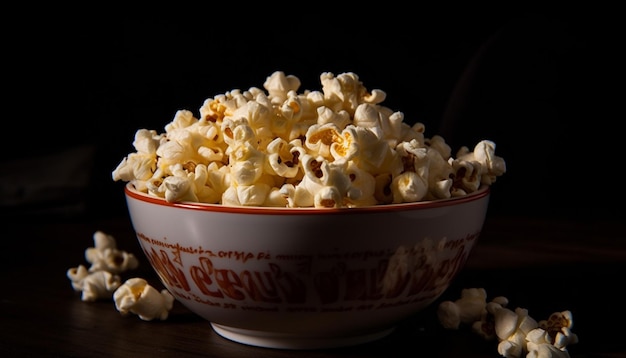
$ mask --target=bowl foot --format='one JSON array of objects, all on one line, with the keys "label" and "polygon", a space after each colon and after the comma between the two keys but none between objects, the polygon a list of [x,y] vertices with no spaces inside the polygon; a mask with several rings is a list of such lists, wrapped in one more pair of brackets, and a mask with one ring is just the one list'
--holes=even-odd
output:
[{"label": "bowl foot", "polygon": [[357,345],[381,339],[394,331],[396,327],[387,328],[382,330],[351,336],[338,336],[334,337],[328,336],[316,337],[312,337],[295,334],[270,332],[242,329],[211,323],[212,327],[216,333],[225,338],[238,343],[266,348],[307,350],[308,349],[326,349]]}]

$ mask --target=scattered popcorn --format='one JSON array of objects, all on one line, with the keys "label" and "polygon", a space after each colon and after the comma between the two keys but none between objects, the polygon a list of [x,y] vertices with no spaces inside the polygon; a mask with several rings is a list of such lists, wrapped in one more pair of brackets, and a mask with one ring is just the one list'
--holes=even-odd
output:
[{"label": "scattered popcorn", "polygon": [[[487,340],[492,340],[496,339],[495,317],[487,311],[486,307],[485,305],[485,309],[481,309],[482,313],[480,320],[477,320],[472,323],[470,323],[472,331],[481,336]],[[508,306],[508,298],[501,296],[499,296],[492,299],[491,304],[497,304],[503,307]]]},{"label": "scattered popcorn", "polygon": [[94,247],[87,248],[85,252],[85,258],[92,265],[89,269],[90,272],[102,271],[107,271],[115,274],[123,272],[129,269],[135,269],[138,265],[138,260],[134,255],[117,249],[115,240],[113,236],[106,234],[101,231],[96,231],[93,236],[94,242]]},{"label": "scattered popcorn", "polygon": [[123,316],[132,313],[138,315],[141,320],[149,321],[158,318],[161,320],[166,320],[173,305],[174,297],[165,289],[158,291],[147,283],[147,281],[141,278],[132,278],[124,282],[114,293],[113,298],[117,309]]},{"label": "scattered popcorn", "polygon": [[434,200],[466,195],[475,191],[482,185],[490,185],[507,171],[504,159],[495,155],[495,142],[483,139],[471,151],[463,146],[453,158],[451,149],[442,137],[424,138],[425,126],[419,122],[411,126],[404,122],[404,114],[381,105],[387,94],[377,88],[369,92],[354,72],[343,73],[337,76],[329,72],[320,74],[321,90],[298,91],[301,83],[297,77],[277,71],[266,78],[263,89],[252,87],[245,91],[235,89],[205,100],[199,111],[199,119],[190,110],[178,110],[163,133],[141,128],[135,134],[133,145],[136,151],[127,155],[112,172],[113,180],[131,182],[136,189],[171,202],[190,201],[236,206],[259,206],[337,208]]},{"label": "scattered popcorn", "polygon": [[121,284],[121,279],[118,274],[129,269],[135,269],[138,265],[138,261],[134,255],[118,250],[116,244],[114,237],[101,231],[96,231],[93,236],[94,243],[94,247],[90,247],[85,250],[85,258],[92,265],[88,268],[83,265],[68,269],[66,275],[70,280],[74,291],[82,291],[81,300],[91,302],[100,299],[110,299],[113,293]]},{"label": "scattered popcorn", "polygon": [[563,350],[551,343],[551,339],[548,333],[541,328],[537,328],[530,331],[526,336],[526,346],[528,353],[525,358],[571,358],[567,350]]},{"label": "scattered popcorn", "polygon": [[546,331],[548,337],[550,337],[550,343],[560,349],[564,349],[567,345],[577,343],[578,339],[577,335],[572,332],[571,329],[573,325],[573,319],[571,311],[564,311],[562,312],[555,312],[546,320],[542,320],[538,323],[540,328]]},{"label": "scattered popcorn", "polygon": [[486,301],[486,291],[481,288],[471,288],[462,290],[461,298],[455,301],[443,301],[438,305],[437,316],[442,326],[447,329],[458,329],[461,324],[469,325],[474,332],[488,340],[498,339],[498,353],[507,358],[518,358],[526,354],[525,358],[569,358],[567,346],[578,342],[578,336],[571,331],[573,324],[573,317],[570,311],[555,312],[546,320],[537,321],[528,315],[528,310],[521,308],[511,310],[506,307],[509,303],[507,298],[502,296],[496,297],[490,302]]},{"label": "scattered popcorn", "polygon": [[143,320],[148,321],[158,318],[162,320],[166,320],[173,306],[174,298],[165,288],[160,293],[141,278],[131,278],[122,284],[119,274],[127,270],[137,268],[139,263],[134,255],[117,249],[114,237],[101,231],[96,231],[93,236],[95,246],[87,248],[84,256],[91,265],[89,269],[83,265],[68,269],[66,273],[75,291],[82,291],[81,300],[86,301],[95,301],[99,299],[113,299],[117,310],[123,315],[130,313],[136,314]]},{"label": "scattered popcorn", "polygon": [[526,341],[526,335],[532,330],[538,327],[538,323],[528,315],[528,311],[525,309],[517,308],[513,311],[498,304],[488,304],[487,308],[488,312],[494,316],[494,329],[499,340],[498,351],[503,357],[520,357],[525,349]]},{"label": "scattered popcorn", "polygon": [[487,292],[482,288],[470,288],[462,290],[460,298],[453,302],[451,301],[445,301],[440,304],[437,312],[440,322],[444,328],[453,329],[458,329],[461,323],[470,324],[481,319],[486,309],[486,304]]},{"label": "scattered popcorn", "polygon": [[80,265],[75,268],[70,268],[67,272],[67,276],[70,280],[75,291],[82,291],[81,301],[92,302],[101,299],[110,299],[112,296],[114,291],[122,284],[119,276],[106,271],[100,271],[90,272],[84,265]]}]

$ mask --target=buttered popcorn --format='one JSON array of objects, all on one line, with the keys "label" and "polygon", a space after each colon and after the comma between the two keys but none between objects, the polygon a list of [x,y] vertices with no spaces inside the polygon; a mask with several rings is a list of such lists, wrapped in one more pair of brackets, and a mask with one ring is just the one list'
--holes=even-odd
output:
[{"label": "buttered popcorn", "polygon": [[125,271],[135,269],[139,263],[136,257],[131,253],[118,249],[116,241],[113,236],[98,230],[93,235],[94,246],[86,249],[84,255],[86,260],[92,265],[88,268],[84,265],[70,268],[66,271],[66,275],[70,280],[74,290],[82,292],[81,298],[83,301],[92,302],[100,299],[111,298],[112,294],[121,284],[120,274]]},{"label": "buttered popcorn", "polygon": [[91,302],[102,299],[112,299],[117,310],[124,316],[133,313],[139,316],[142,320],[150,321],[156,318],[163,320],[168,319],[169,311],[173,308],[174,298],[166,289],[158,291],[148,283],[145,279],[137,277],[131,278],[122,283],[121,273],[138,267],[139,262],[133,254],[118,249],[116,241],[113,236],[98,230],[93,235],[94,246],[85,249],[85,258],[91,265],[88,269],[84,264],[66,270],[66,276],[70,279],[73,290],[82,292],[81,301]]},{"label": "buttered popcorn", "polygon": [[124,316],[128,315],[131,313],[135,314],[141,319],[145,321],[150,321],[155,319],[166,320],[169,315],[169,311],[173,308],[174,298],[165,288],[159,291],[150,285],[145,279],[136,277],[127,280],[113,292],[113,298],[116,309]]},{"label": "buttered popcorn", "polygon": [[506,297],[498,296],[487,302],[487,294],[485,288],[468,288],[462,290],[460,298],[454,301],[444,301],[439,304],[437,311],[437,316],[442,327],[449,329],[459,329],[461,324],[470,326],[473,331],[487,340],[498,340],[497,350],[501,356],[509,358],[533,357],[542,358],[569,358],[568,345],[578,343],[578,335],[572,332],[573,318],[571,311],[554,312],[547,320],[537,321],[529,316],[528,310],[519,307],[514,310],[507,308],[509,301]]},{"label": "buttered popcorn", "polygon": [[475,191],[482,185],[490,185],[506,171],[505,161],[495,154],[495,142],[482,140],[472,149],[462,147],[455,158],[442,137],[425,138],[425,126],[421,122],[410,126],[404,120],[404,114],[381,105],[387,95],[379,89],[368,91],[355,73],[343,73],[337,76],[328,72],[320,74],[322,90],[298,92],[301,80],[277,70],[263,82],[265,91],[255,87],[243,91],[236,89],[205,100],[199,111],[199,119],[190,110],[179,110],[162,133],[146,129],[137,130],[133,143],[136,152],[128,154],[112,172],[113,180],[130,182],[139,190],[172,202],[189,201],[238,206],[305,207],[328,208],[354,207],[441,199],[465,195]]},{"label": "buttered popcorn", "polygon": [[137,268],[139,263],[134,254],[118,249],[116,241],[114,237],[101,231],[96,231],[93,236],[94,246],[90,247],[85,250],[85,258],[90,263],[89,272],[102,271],[106,271],[114,274],[118,274],[128,270]]}]

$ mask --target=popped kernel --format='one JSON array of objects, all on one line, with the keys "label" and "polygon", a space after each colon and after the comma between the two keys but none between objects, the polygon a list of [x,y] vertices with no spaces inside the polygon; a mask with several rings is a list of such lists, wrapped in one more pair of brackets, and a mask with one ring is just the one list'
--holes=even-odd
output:
[{"label": "popped kernel", "polygon": [[120,276],[111,273],[106,271],[100,271],[90,272],[84,265],[80,265],[77,267],[68,269],[66,273],[67,276],[71,281],[72,286],[74,290],[81,293],[81,301],[91,302],[102,299],[109,299],[112,297],[113,293],[121,284]]},{"label": "popped kernel", "polygon": [[150,285],[145,279],[139,278],[132,278],[125,281],[121,286],[117,288],[113,294],[113,299],[117,310],[124,316],[130,313],[136,314],[139,318],[146,321],[150,321],[154,319],[166,320],[169,315],[169,311],[173,308],[174,298],[166,289],[161,290],[160,292]]},{"label": "popped kernel", "polygon": [[90,247],[85,250],[85,258],[90,263],[89,272],[106,271],[115,274],[123,272],[127,270],[137,268],[139,263],[136,257],[131,253],[118,249],[116,242],[114,237],[101,231],[96,231],[93,236],[94,243],[94,247]]},{"label": "popped kernel", "polygon": [[578,341],[578,336],[572,332],[573,320],[573,314],[569,311],[556,312],[550,315],[549,319],[539,321],[539,327],[546,331],[546,333],[549,338],[549,342],[559,349],[564,349],[567,345],[579,342]]},{"label": "popped kernel", "polygon": [[462,323],[470,326],[472,331],[488,340],[497,339],[498,343],[497,349],[500,355],[509,358],[531,357],[542,358],[569,358],[567,345],[578,343],[578,336],[572,332],[573,318],[571,311],[554,312],[547,320],[537,321],[529,316],[528,310],[523,308],[510,309],[506,307],[509,302],[506,297],[500,296],[493,298],[490,302],[486,301],[486,291],[482,288],[462,289],[462,297],[455,301],[444,301],[439,304],[437,314],[440,324],[447,329],[458,329]]},{"label": "popped kernel", "polygon": [[562,350],[551,342],[551,337],[546,331],[541,328],[537,328],[530,331],[526,336],[526,349],[528,352],[525,358],[571,358],[567,350]]},{"label": "popped kernel", "polygon": [[66,275],[71,282],[72,288],[76,291],[81,293],[81,300],[90,302],[106,298],[110,299],[113,293],[121,284],[121,279],[119,274],[127,270],[136,268],[139,263],[136,257],[132,254],[118,249],[115,239],[113,236],[98,230],[93,235],[94,246],[86,249],[84,255],[87,261],[91,264],[89,268],[83,265],[79,265],[71,268],[66,271]]},{"label": "popped kernel", "polygon": [[[178,110],[170,123],[166,124],[164,133],[143,129],[136,131],[134,145],[137,152],[128,154],[112,172],[113,180],[131,182],[138,190],[171,202],[191,201],[236,206],[267,206],[341,208],[442,199],[470,194],[483,185],[490,185],[507,171],[504,159],[495,155],[495,143],[488,140],[479,141],[473,152],[462,146],[453,159],[450,147],[441,136],[425,137],[424,123],[406,124],[404,113],[382,105],[387,93],[379,89],[368,90],[355,73],[334,74],[326,71],[320,75],[321,90],[298,91],[302,82],[295,76],[276,71],[264,81],[263,89],[252,87],[247,90],[234,89],[205,100],[199,110],[199,119],[190,110]],[[358,173],[359,181],[350,180],[348,175],[329,172],[330,168]]]},{"label": "popped kernel", "polygon": [[167,319],[172,308],[175,300],[172,294],[166,289],[158,291],[142,278],[131,278],[122,283],[119,273],[138,266],[138,262],[134,255],[125,252],[117,249],[114,237],[101,231],[96,231],[93,236],[95,245],[85,250],[85,256],[92,265],[89,269],[83,265],[67,269],[66,276],[70,279],[73,290],[81,292],[81,301],[91,302],[102,299],[112,299],[117,310],[123,315],[133,313],[139,316],[142,320],[149,321],[157,318],[163,320]]},{"label": "popped kernel", "polygon": [[443,327],[450,329],[458,329],[461,323],[470,324],[479,320],[483,315],[486,308],[486,300],[487,296],[486,291],[482,288],[468,288],[461,291],[461,298],[454,301],[445,301],[440,303],[437,312],[439,320]]}]

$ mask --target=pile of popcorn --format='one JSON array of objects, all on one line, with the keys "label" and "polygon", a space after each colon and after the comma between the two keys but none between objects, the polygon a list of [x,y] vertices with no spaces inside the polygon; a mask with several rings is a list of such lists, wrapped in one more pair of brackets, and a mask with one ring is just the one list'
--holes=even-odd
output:
[{"label": "pile of popcorn", "polygon": [[462,290],[460,298],[455,301],[444,301],[439,304],[437,312],[439,321],[445,329],[459,329],[461,324],[470,326],[472,331],[488,340],[498,339],[498,353],[507,358],[518,358],[525,354],[527,358],[570,358],[567,346],[578,342],[578,336],[572,332],[573,318],[571,311],[554,312],[547,320],[537,321],[528,315],[528,310],[519,307],[514,310],[507,309],[508,299],[502,296],[497,296],[487,303],[487,294],[485,288],[468,288]]},{"label": "pile of popcorn", "polygon": [[355,73],[343,73],[337,76],[327,71],[320,76],[322,89],[297,92],[301,83],[297,77],[276,71],[264,81],[264,90],[254,87],[246,91],[235,89],[205,100],[199,111],[199,119],[190,110],[178,110],[163,134],[153,130],[141,129],[136,132],[133,143],[136,152],[127,154],[112,173],[113,180],[130,182],[139,190],[172,202],[188,201],[237,206],[304,207],[328,208],[354,207],[450,198],[472,193],[482,185],[490,185],[506,171],[505,161],[495,154],[495,142],[482,140],[471,149],[462,146],[453,158],[451,148],[441,136],[425,137],[425,126],[419,122],[411,126],[404,121],[404,114],[381,105],[387,94],[379,89],[368,91]]},{"label": "pile of popcorn", "polygon": [[137,268],[139,263],[134,255],[118,249],[114,237],[101,231],[96,231],[93,236],[94,246],[85,249],[85,258],[91,264],[88,269],[84,264],[67,270],[66,275],[70,280],[74,290],[81,293],[81,301],[92,302],[103,299],[113,299],[117,310],[123,315],[131,313],[138,315],[142,320],[150,321],[156,318],[163,320],[167,319],[169,312],[173,307],[174,297],[165,289],[159,292],[144,279],[135,277],[127,280],[123,283],[120,274],[128,270]]}]

